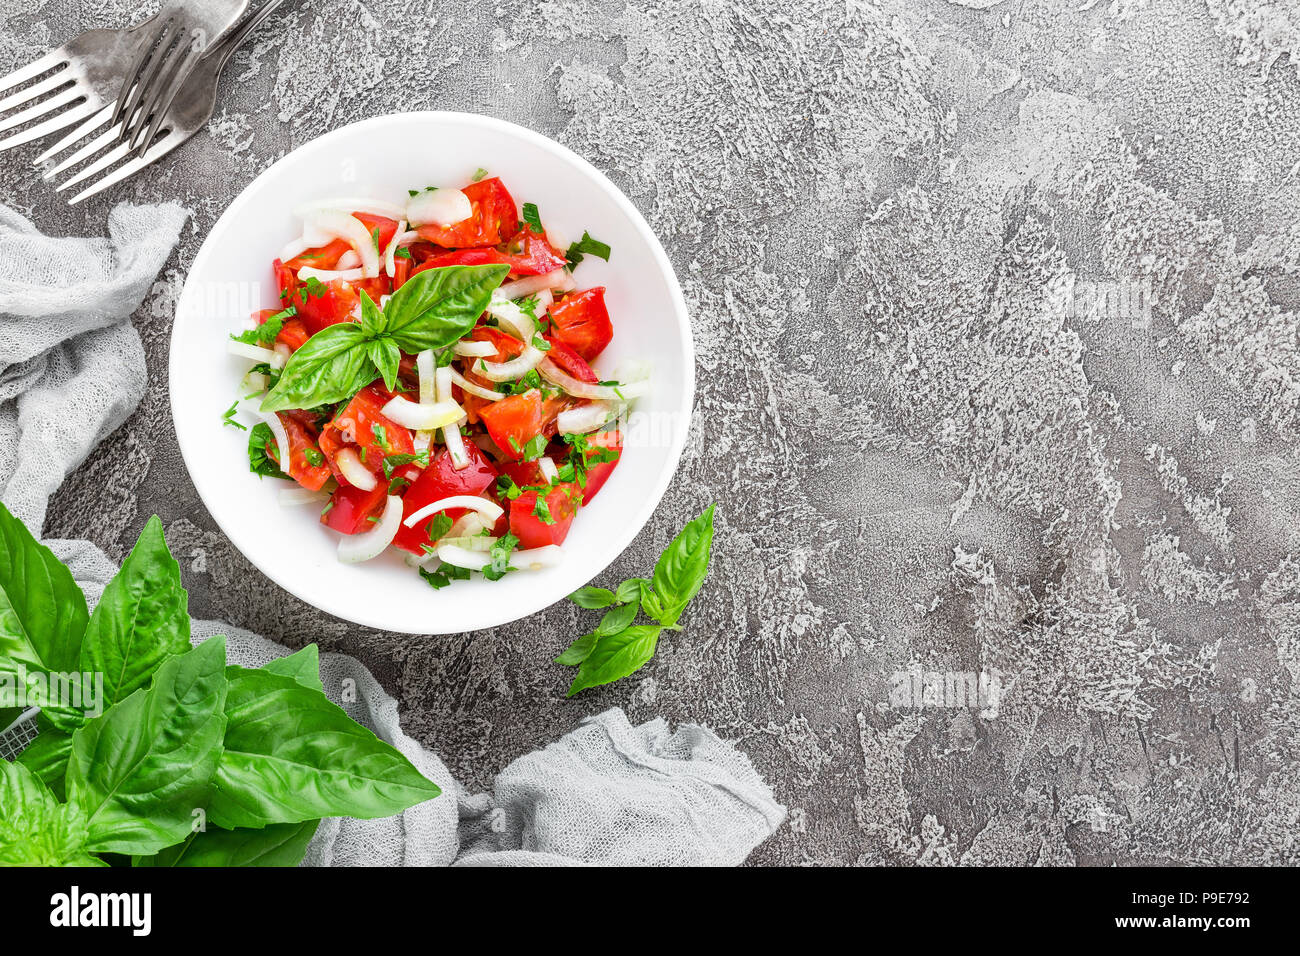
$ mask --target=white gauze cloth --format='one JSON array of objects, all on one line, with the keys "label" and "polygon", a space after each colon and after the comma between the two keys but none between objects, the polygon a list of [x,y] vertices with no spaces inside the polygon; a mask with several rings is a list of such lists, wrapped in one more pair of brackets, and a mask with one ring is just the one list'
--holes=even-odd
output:
[{"label": "white gauze cloth", "polygon": [[[661,718],[634,728],[619,708],[588,718],[555,744],[515,760],[497,777],[491,794],[470,795],[452,778],[442,760],[400,730],[397,704],[361,663],[343,654],[322,654],[321,674],[327,693],[354,718],[405,754],[422,773],[443,788],[443,795],[389,819],[323,821],[304,862],[314,865],[738,865],[785,820],[785,813],[746,756],[702,726],[687,724],[672,733]],[[100,440],[124,422],[144,394],[144,350],[130,320],[176,241],[187,212],[176,205],[138,207],[121,204],[109,216],[110,239],[56,239],[42,236],[24,219],[0,205],[0,498],[35,531],[40,532],[49,496]],[[93,606],[117,568],[98,548],[86,541],[48,541],[70,568]],[[209,621],[194,621],[193,642],[225,633],[230,663],[256,667],[290,651],[245,630]]]}]

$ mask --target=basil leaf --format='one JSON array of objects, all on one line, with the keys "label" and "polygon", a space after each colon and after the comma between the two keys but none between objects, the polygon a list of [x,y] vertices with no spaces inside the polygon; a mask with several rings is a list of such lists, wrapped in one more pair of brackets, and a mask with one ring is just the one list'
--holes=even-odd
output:
[{"label": "basil leaf", "polygon": [[291,356],[278,381],[261,405],[262,412],[312,408],[350,398],[373,379],[374,373],[366,345],[368,340],[359,323],[345,322],[329,326],[313,336]]},{"label": "basil leaf", "polygon": [[75,671],[88,618],[86,602],[72,575],[45,546],[38,543],[28,529],[0,502],[0,673],[16,673],[15,663],[37,671],[66,673]]},{"label": "basil leaf", "polygon": [[367,350],[370,360],[383,379],[386,388],[391,391],[395,388],[401,360],[401,351],[391,338],[384,337],[371,340],[367,344]]},{"label": "basil leaf", "polygon": [[275,438],[266,422],[260,422],[251,429],[248,444],[248,455],[250,466],[250,471],[263,477],[271,477],[289,480],[287,475],[283,473],[275,459],[268,452],[268,447],[275,447]]},{"label": "basil leaf", "polygon": [[190,651],[190,619],[188,613],[187,593],[181,584],[180,567],[167,548],[160,519],[152,515],[117,575],[110,581],[91,616],[81,648],[80,671],[103,676],[104,704],[116,703],[148,684],[156,671],[167,658]]},{"label": "basil leaf", "polygon": [[84,817],[75,808],[60,804],[35,774],[23,765],[0,759],[0,866],[102,866],[106,864],[85,852],[84,843],[86,833]]},{"label": "basil leaf", "polygon": [[271,661],[261,668],[267,672],[292,678],[304,687],[323,692],[323,684],[320,676],[319,651],[317,644],[311,644],[290,655]]},{"label": "basil leaf", "polygon": [[654,625],[639,625],[602,637],[583,661],[567,693],[570,697],[585,689],[619,680],[637,671],[653,657],[661,627]]},{"label": "basil leaf", "polygon": [[224,708],[227,692],[224,637],[215,637],[183,655],[169,659],[159,667],[148,690],[140,689],[73,733],[67,780],[68,803],[84,812],[87,822],[87,849],[94,851],[149,855],[183,840],[191,832],[194,810],[205,805],[220,755],[226,722]]},{"label": "basil leaf", "polygon": [[385,330],[385,319],[384,314],[368,293],[363,290],[360,295],[360,325],[369,338],[377,337]]},{"label": "basil leaf", "polygon": [[450,266],[425,270],[410,277],[390,299],[385,309],[386,330],[400,350],[413,354],[429,349],[439,349],[454,343],[470,331],[486,308],[493,292],[499,287],[509,271],[508,265],[487,265],[483,266]]},{"label": "basil leaf", "polygon": [[39,734],[18,756],[16,761],[38,776],[58,799],[65,800],[65,777],[72,748],[72,734],[51,726],[42,728]]},{"label": "basil leaf", "polygon": [[582,663],[591,653],[599,639],[594,632],[578,637],[567,649],[554,659],[554,663],[565,665],[577,665]]},{"label": "basil leaf", "polygon": [[292,678],[259,670],[239,670],[231,681],[226,706],[227,728],[209,809],[209,822],[229,829],[306,821],[331,816],[349,816],[365,819],[390,816],[438,795],[442,791],[419,773],[401,753],[358,724],[320,692],[306,688]]},{"label": "basil leaf", "polygon": [[675,624],[685,607],[700,589],[707,573],[713,536],[713,516],[716,505],[710,505],[703,515],[687,524],[656,562],[652,581],[659,612],[653,615],[664,625]]},{"label": "basil leaf", "polygon": [[271,825],[261,829],[226,830],[213,827],[203,832],[193,833],[185,842],[163,850],[154,856],[133,858],[133,866],[142,867],[291,867],[300,864],[321,821],[313,820],[300,823]]},{"label": "basil leaf", "polygon": [[601,609],[614,604],[616,599],[615,594],[607,589],[589,586],[584,587],[569,595],[568,599],[582,608],[591,609]]},{"label": "basil leaf", "polygon": [[646,579],[638,578],[633,578],[624,581],[619,585],[615,594],[615,598],[618,603],[628,603],[638,600],[642,592],[644,584],[650,584]]},{"label": "basil leaf", "polygon": [[615,607],[605,613],[595,631],[598,637],[602,637],[617,633],[629,627],[636,618],[638,610],[638,604],[630,603]]}]

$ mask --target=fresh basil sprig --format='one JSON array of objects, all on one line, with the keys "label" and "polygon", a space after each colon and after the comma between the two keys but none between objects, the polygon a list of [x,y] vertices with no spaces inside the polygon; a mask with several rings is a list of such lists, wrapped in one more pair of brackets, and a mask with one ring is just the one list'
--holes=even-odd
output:
[{"label": "fresh basil sprig", "polygon": [[388,389],[395,385],[402,352],[413,354],[450,345],[470,331],[510,269],[505,265],[435,267],[415,274],[392,295],[382,311],[363,291],[361,298],[361,321],[334,324],[315,334],[292,355],[261,407],[264,412],[311,408],[348,399],[376,377],[382,377]]},{"label": "fresh basil sprig", "polygon": [[[293,865],[300,862],[320,818],[344,815],[370,819],[395,814],[441,793],[401,753],[355,722],[323,694],[316,648],[310,647],[255,670],[226,665],[225,639],[217,636],[192,649],[185,592],[155,516],[91,614],[70,572],[0,503],[0,689],[0,706],[10,705],[2,690],[25,672],[33,685],[51,687],[77,673],[93,673],[103,711],[42,699],[38,736],[14,763],[0,757],[0,865],[106,865],[100,854],[130,855],[133,866],[242,865]],[[194,827],[200,810],[207,829]]]},{"label": "fresh basil sprig", "polygon": [[[606,611],[595,628],[572,643],[554,662],[579,668],[566,696],[571,696],[589,687],[610,683],[634,673],[653,657],[662,630],[681,630],[677,622],[688,603],[698,592],[707,574],[712,544],[714,504],[698,518],[688,523],[658,559],[651,579],[634,578],[623,581],[616,590],[586,586],[568,597],[582,608]],[[635,624],[639,612],[654,620],[656,624]]]}]

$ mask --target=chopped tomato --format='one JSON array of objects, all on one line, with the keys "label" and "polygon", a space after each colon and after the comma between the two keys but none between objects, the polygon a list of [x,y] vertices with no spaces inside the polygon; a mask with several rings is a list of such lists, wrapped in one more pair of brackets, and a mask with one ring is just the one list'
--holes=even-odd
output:
[{"label": "chopped tomato", "polygon": [[375,384],[360,390],[323,430],[321,445],[340,481],[345,481],[334,464],[338,451],[347,446],[357,446],[357,454],[367,469],[379,476],[383,476],[383,462],[386,455],[411,454],[414,448],[412,432],[404,427],[396,424],[382,414],[382,408],[392,397]]},{"label": "chopped tomato", "polygon": [[530,389],[524,393],[510,396],[485,406],[479,410],[479,415],[490,436],[505,457],[516,461],[522,459],[525,447],[537,436],[554,434],[556,416],[570,405],[567,400],[559,398],[545,398],[539,389]]},{"label": "chopped tomato", "polygon": [[467,186],[462,190],[470,201],[472,212],[469,218],[447,227],[430,224],[419,227],[417,231],[422,239],[447,249],[473,248],[498,245],[514,236],[518,229],[518,214],[515,202],[499,178],[493,177]]},{"label": "chopped tomato", "polygon": [[[457,495],[482,496],[494,485],[498,472],[473,442],[465,442],[465,450],[470,462],[466,468],[456,470],[445,448],[438,452],[403,495],[403,520],[434,501]],[[416,554],[423,554],[423,544],[432,546],[435,542],[428,534],[430,524],[436,516],[431,516],[411,529],[402,524],[394,540],[395,546]],[[445,513],[454,522],[466,513],[465,509],[451,509]]]},{"label": "chopped tomato", "polygon": [[[586,470],[586,482],[583,491],[583,504],[590,503],[609,478],[621,459],[623,447],[623,435],[617,430],[611,430],[589,436],[588,440],[593,449],[586,451],[584,456],[588,462]],[[611,450],[616,453],[611,461],[592,461],[603,456],[604,450]]]},{"label": "chopped tomato", "polygon": [[[470,336],[470,340],[488,342],[496,348],[494,355],[486,356],[483,360],[498,363],[506,362],[522,353],[524,346],[519,339],[495,327],[480,325],[473,330]],[[476,367],[478,359],[472,364]],[[492,387],[492,383],[488,382],[488,387]]]},{"label": "chopped tomato", "polygon": [[351,244],[342,239],[334,239],[325,246],[313,248],[307,250],[283,265],[296,275],[297,271],[305,266],[323,270],[331,270],[335,269],[339,260],[343,255],[352,250]]},{"label": "chopped tomato", "polygon": [[330,507],[323,514],[321,519],[327,526],[344,534],[356,534],[369,530],[373,525],[368,519],[378,515],[385,503],[387,494],[387,483],[380,481],[371,491],[364,491],[349,485],[341,485],[332,495]]},{"label": "chopped tomato", "polygon": [[304,323],[296,318],[292,318],[284,321],[280,331],[277,336],[276,341],[289,347],[293,352],[306,343],[310,336]]},{"label": "chopped tomato", "polygon": [[368,232],[377,239],[376,244],[377,252],[382,256],[396,234],[398,225],[396,220],[360,212],[354,212],[353,217],[362,222]]},{"label": "chopped tomato", "polygon": [[[280,463],[281,469],[304,488],[314,491],[319,490],[330,477],[331,472],[315,439],[299,420],[280,412],[279,418],[288,436],[290,461],[286,470],[284,463]],[[279,451],[277,443],[273,440],[267,443],[267,453],[278,462]],[[312,464],[311,458],[318,458],[318,464]]]},{"label": "chopped tomato", "polygon": [[392,287],[394,292],[401,288],[403,284],[407,281],[411,272],[412,259],[408,256],[403,257],[395,257],[394,264],[394,274],[392,280]]},{"label": "chopped tomato", "polygon": [[[576,484],[566,482],[558,484],[544,495],[536,491],[526,491],[510,503],[510,532],[519,539],[519,547],[525,549],[561,544],[566,538],[576,512],[583,499],[582,491]],[[539,507],[539,496],[544,502],[544,506]]]},{"label": "chopped tomato", "polygon": [[331,325],[352,321],[355,310],[359,303],[359,297],[352,284],[344,280],[333,280],[328,283],[310,283],[296,286],[286,304],[294,306],[307,331],[313,335]]},{"label": "chopped tomato", "polygon": [[564,372],[581,382],[592,384],[599,382],[599,377],[592,369],[585,359],[563,341],[552,334],[545,337],[551,347],[546,356]]},{"label": "chopped tomato", "polygon": [[351,281],[351,285],[358,295],[358,303],[360,294],[364,292],[377,306],[383,296],[391,295],[393,290],[392,281],[388,276],[382,275],[369,279]]},{"label": "chopped tomato", "polygon": [[567,295],[548,309],[552,333],[569,346],[588,362],[594,360],[613,338],[612,326],[605,302],[605,290],[602,286]]},{"label": "chopped tomato", "polygon": [[509,266],[512,274],[518,276],[538,275],[552,272],[565,266],[567,262],[564,256],[545,239],[529,230],[525,230],[509,242],[493,248],[464,249],[434,255],[426,259],[415,271],[458,265],[484,265],[505,264]]}]

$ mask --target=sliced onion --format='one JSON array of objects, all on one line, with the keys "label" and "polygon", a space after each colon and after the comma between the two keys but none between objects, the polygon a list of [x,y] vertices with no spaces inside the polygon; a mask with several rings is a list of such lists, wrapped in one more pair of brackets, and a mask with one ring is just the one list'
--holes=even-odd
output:
[{"label": "sliced onion", "polygon": [[464,357],[479,358],[495,354],[496,348],[491,342],[475,340],[460,340],[453,346],[454,354]]},{"label": "sliced onion", "polygon": [[436,402],[448,401],[452,401],[451,376],[451,370],[449,366],[436,368],[433,376]]},{"label": "sliced onion", "polygon": [[356,452],[350,448],[345,448],[338,452],[335,459],[336,464],[343,477],[352,485],[362,491],[371,491],[377,486],[378,480],[374,473],[368,470],[360,460]]},{"label": "sliced onion", "polygon": [[339,560],[346,563],[357,563],[373,559],[383,552],[391,543],[400,527],[403,509],[402,500],[399,496],[388,495],[380,520],[370,530],[360,534],[344,536],[339,544],[338,553]]},{"label": "sliced onion", "polygon": [[570,290],[577,287],[568,268],[562,268],[543,275],[526,277],[500,287],[499,292],[502,298],[514,300],[531,296],[546,290]]},{"label": "sliced onion", "polygon": [[265,391],[270,384],[267,376],[260,372],[250,372],[244,377],[244,385],[256,391]]},{"label": "sliced onion", "polygon": [[553,544],[539,548],[513,552],[510,561],[510,566],[518,570],[538,570],[556,566],[563,561],[563,549]]},{"label": "sliced onion", "polygon": [[430,224],[442,226],[450,226],[470,218],[473,214],[472,204],[463,191],[456,189],[437,188],[430,190],[425,190],[408,199],[405,214],[407,220],[415,227]]},{"label": "sliced onion", "polygon": [[[559,546],[551,545],[535,549],[514,552],[510,557],[510,567],[519,570],[538,570],[558,565],[562,561],[563,551]],[[484,552],[473,550],[458,545],[438,543],[436,553],[440,560],[447,564],[475,571],[481,571],[490,565],[490,559],[485,560]]]},{"label": "sliced onion", "polygon": [[534,368],[538,368],[545,358],[545,353],[531,345],[526,345],[522,353],[517,357],[505,363],[487,362],[480,360],[475,364],[475,371],[490,380],[496,382],[517,380]]},{"label": "sliced onion", "polygon": [[347,270],[361,267],[362,263],[359,255],[353,250],[349,250],[340,256],[335,265],[336,270]]},{"label": "sliced onion", "polygon": [[504,509],[496,503],[485,498],[469,495],[457,495],[437,500],[419,509],[406,518],[403,522],[407,528],[413,527],[425,519],[439,512],[454,508],[463,508],[478,512],[490,521],[495,523],[504,513]]},{"label": "sliced onion", "polygon": [[597,430],[609,420],[614,413],[614,406],[606,402],[594,402],[592,403],[563,411],[557,416],[556,423],[560,434],[586,434]]},{"label": "sliced onion", "polygon": [[297,274],[299,278],[305,280],[309,278],[314,278],[322,282],[328,282],[336,280],[359,281],[365,278],[362,268],[356,268],[332,270],[323,270],[308,266],[302,266]]},{"label": "sliced onion", "polygon": [[461,548],[475,552],[488,552],[499,539],[491,536],[479,535],[453,537],[449,534],[438,540],[438,544]]},{"label": "sliced onion", "polygon": [[492,563],[483,553],[452,545],[444,545],[440,543],[436,549],[436,554],[441,561],[447,564],[475,571],[481,571]]},{"label": "sliced onion", "polygon": [[318,503],[323,506],[330,496],[322,491],[314,491],[298,486],[282,489],[278,495],[279,503],[283,506],[293,506]]},{"label": "sliced onion", "polygon": [[547,357],[537,367],[542,376],[568,394],[575,397],[601,401],[618,402],[627,401],[647,394],[650,390],[650,383],[646,381],[623,383],[616,387],[598,385],[582,382],[564,372]]},{"label": "sliced onion", "polygon": [[544,312],[555,302],[554,296],[551,291],[548,289],[540,292],[537,296],[537,308]]},{"label": "sliced onion", "polygon": [[278,257],[282,263],[286,263],[300,256],[306,252],[311,248],[303,237],[292,240],[283,247],[280,252]]},{"label": "sliced onion", "polygon": [[489,530],[495,525],[495,520],[489,521],[477,511],[469,511],[455,522],[447,534],[446,538],[459,537],[467,537],[479,535],[484,531]]},{"label": "sliced onion", "polygon": [[450,374],[453,382],[466,392],[489,401],[498,401],[506,397],[503,393],[483,387],[467,379],[453,368]]},{"label": "sliced onion", "polygon": [[307,219],[319,212],[343,210],[350,214],[359,212],[396,220],[403,218],[404,211],[402,206],[381,200],[361,198],[351,198],[343,197],[310,201],[297,207],[293,212],[300,218]]},{"label": "sliced onion", "polygon": [[402,237],[405,233],[407,222],[401,218],[395,233],[383,255],[385,274],[391,278],[395,274],[396,258],[396,252]]},{"label": "sliced onion", "polygon": [[263,362],[274,368],[282,368],[285,363],[285,358],[272,349],[239,341],[229,338],[227,348],[230,353],[259,363]]},{"label": "sliced onion", "polygon": [[517,338],[526,343],[531,342],[537,330],[536,321],[524,312],[515,302],[494,295],[487,307],[486,311]]},{"label": "sliced onion", "polygon": [[558,479],[558,470],[553,460],[548,456],[542,456],[537,462],[540,472],[548,484],[553,483]]},{"label": "sliced onion", "polygon": [[286,430],[278,414],[274,412],[262,412],[258,409],[257,413],[267,425],[275,438],[279,459],[277,463],[281,471],[288,476],[291,465],[291,449]]},{"label": "sliced onion", "polygon": [[378,277],[380,270],[379,252],[375,247],[373,237],[362,222],[349,213],[333,208],[313,212],[308,220],[308,225],[322,233],[348,241],[360,258],[363,279]]},{"label": "sliced onion", "polygon": [[412,402],[398,394],[381,409],[383,415],[399,425],[414,430],[431,430],[459,422],[465,415],[464,409],[454,402],[437,402],[430,404]]},{"label": "sliced onion", "polygon": [[466,452],[459,426],[454,424],[443,427],[443,439],[453,464],[453,469],[459,471],[469,466],[470,462]]}]

